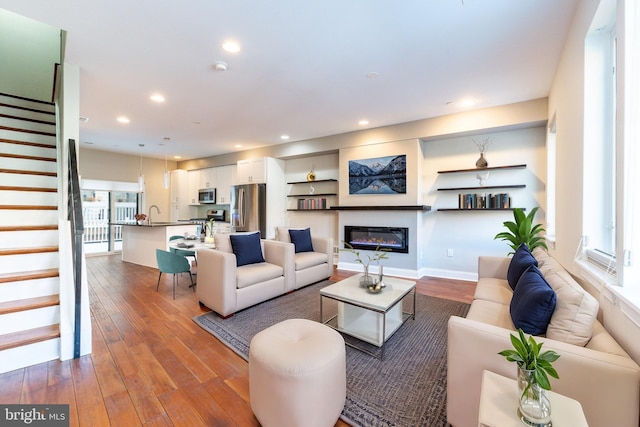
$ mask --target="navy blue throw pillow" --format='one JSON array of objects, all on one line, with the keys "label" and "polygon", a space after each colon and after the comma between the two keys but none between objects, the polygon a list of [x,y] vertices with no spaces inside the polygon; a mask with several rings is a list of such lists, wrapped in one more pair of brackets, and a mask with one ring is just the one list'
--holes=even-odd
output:
[{"label": "navy blue throw pillow", "polygon": [[538,263],[534,256],[531,253],[527,245],[523,243],[516,251],[513,256],[509,265],[507,275],[507,280],[512,290],[515,290],[516,286],[521,275],[532,265],[538,267]]},{"label": "navy blue throw pillow", "polygon": [[289,232],[291,241],[294,245],[295,249],[295,253],[306,252],[313,252],[312,240],[311,239],[310,229],[307,228],[302,230],[294,229],[290,229]]},{"label": "navy blue throw pillow", "polygon": [[539,270],[536,266],[530,266],[521,276],[514,291],[510,306],[510,312],[515,328],[520,328],[526,333],[532,335],[538,335],[545,334],[556,305],[556,295],[554,291],[546,281]]},{"label": "navy blue throw pillow", "polygon": [[260,238],[260,232],[249,234],[231,234],[230,239],[233,252],[236,256],[237,266],[240,266],[249,264],[265,262],[262,252]]}]

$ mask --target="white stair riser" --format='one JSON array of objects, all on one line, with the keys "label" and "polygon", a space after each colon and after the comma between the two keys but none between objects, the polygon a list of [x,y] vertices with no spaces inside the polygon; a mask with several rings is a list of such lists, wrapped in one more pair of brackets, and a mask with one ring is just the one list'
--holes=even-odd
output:
[{"label": "white stair riser", "polygon": [[56,152],[55,147],[51,148],[37,147],[19,144],[0,142],[0,152],[4,153],[13,154],[20,154],[32,156],[49,157],[56,158]]},{"label": "white stair riser", "polygon": [[22,248],[26,248],[42,246],[56,246],[59,240],[57,230],[39,230],[35,231],[19,231],[3,232],[1,236],[0,245],[0,249]]},{"label": "white stair riser", "polygon": [[[0,114],[4,114],[19,117],[26,117],[40,121],[53,122],[55,123],[55,116],[51,114],[44,113],[24,110],[22,109],[5,106],[0,106]],[[41,111],[43,109],[37,109]]]},{"label": "white stair riser", "polygon": [[46,176],[25,174],[5,173],[0,173],[0,185],[9,186],[14,186],[16,185],[29,187],[33,187],[56,188],[57,184],[57,177],[53,176]]},{"label": "white stair riser", "polygon": [[34,109],[45,111],[55,112],[55,108],[54,105],[35,102],[24,99],[20,99],[7,96],[0,95],[0,102],[6,104],[24,107]]},{"label": "white stair riser", "polygon": [[43,253],[24,254],[16,255],[4,255],[0,256],[0,270],[4,273],[16,273],[57,268],[59,267],[59,257],[58,252],[47,252]]},{"label": "white stair riser", "polygon": [[0,335],[7,334],[24,330],[32,329],[55,324],[59,324],[60,320],[60,313],[59,306],[53,306],[18,312],[0,315]]},{"label": "white stair riser", "polygon": [[4,226],[33,225],[54,225],[58,224],[58,211],[37,211],[33,210],[23,211],[0,210],[0,223]]},{"label": "white stair riser", "polygon": [[26,159],[20,159],[5,157],[0,156],[0,168],[5,169],[20,170],[24,170],[42,172],[56,172],[57,166],[55,162],[38,160]]},{"label": "white stair riser", "polygon": [[57,193],[32,191],[0,191],[0,205],[4,205],[8,204],[15,205],[27,205],[50,206],[55,206],[58,202],[58,197]]},{"label": "white stair riser", "polygon": [[59,277],[54,277],[52,278],[38,279],[4,283],[0,284],[0,303],[10,301],[32,298],[59,294]]},{"label": "white stair riser", "polygon": [[23,130],[38,131],[40,132],[55,133],[56,128],[54,123],[54,125],[17,119],[5,118],[0,118],[0,125],[19,129]]},{"label": "white stair riser", "polygon": [[56,137],[48,135],[34,134],[22,132],[0,129],[0,138],[22,141],[39,143],[56,146]]},{"label": "white stair riser", "polygon": [[49,340],[11,349],[5,350],[0,352],[0,373],[3,373],[57,359],[59,358],[60,350],[60,338]]}]

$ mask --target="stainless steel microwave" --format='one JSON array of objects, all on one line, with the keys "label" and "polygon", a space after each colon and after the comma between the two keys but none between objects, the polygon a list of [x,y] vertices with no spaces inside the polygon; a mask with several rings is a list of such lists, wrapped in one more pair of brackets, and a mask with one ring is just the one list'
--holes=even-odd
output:
[{"label": "stainless steel microwave", "polygon": [[198,190],[198,199],[200,204],[215,204],[216,202],[216,189],[214,188],[208,188],[206,189],[202,189]]}]

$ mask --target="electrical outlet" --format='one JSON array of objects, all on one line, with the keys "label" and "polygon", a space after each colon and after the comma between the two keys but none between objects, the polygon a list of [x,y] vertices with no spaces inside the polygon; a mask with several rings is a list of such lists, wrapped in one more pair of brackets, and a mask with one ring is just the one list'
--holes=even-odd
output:
[{"label": "electrical outlet", "polygon": [[449,257],[453,257],[453,249],[447,249],[447,256]]}]

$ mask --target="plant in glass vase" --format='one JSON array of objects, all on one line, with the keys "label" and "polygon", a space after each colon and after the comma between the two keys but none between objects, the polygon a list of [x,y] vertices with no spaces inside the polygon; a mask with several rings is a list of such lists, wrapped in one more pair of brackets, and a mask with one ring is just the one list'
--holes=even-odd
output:
[{"label": "plant in glass vase", "polygon": [[343,241],[345,248],[341,250],[353,253],[356,257],[356,261],[360,263],[363,267],[363,276],[360,281],[360,284],[363,286],[375,285],[374,279],[369,273],[369,266],[371,262],[377,262],[379,266],[380,261],[384,259],[388,259],[387,252],[389,251],[385,249],[380,249],[381,240],[379,241],[374,251],[373,255],[366,254],[366,260],[361,256],[360,251],[356,250],[350,243]]},{"label": "plant in glass vase", "polygon": [[548,376],[558,379],[558,374],[552,365],[560,356],[554,351],[550,350],[540,353],[542,343],[537,343],[531,335],[527,340],[522,329],[518,329],[518,338],[511,333],[510,338],[514,349],[503,350],[499,354],[505,357],[510,362],[516,362],[518,367],[518,376],[517,381],[519,393],[519,402],[518,411],[523,422],[528,425],[535,426],[551,426],[551,412],[550,403],[546,393],[551,387]]}]

